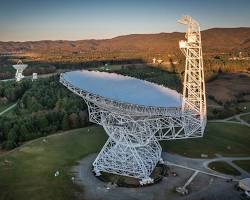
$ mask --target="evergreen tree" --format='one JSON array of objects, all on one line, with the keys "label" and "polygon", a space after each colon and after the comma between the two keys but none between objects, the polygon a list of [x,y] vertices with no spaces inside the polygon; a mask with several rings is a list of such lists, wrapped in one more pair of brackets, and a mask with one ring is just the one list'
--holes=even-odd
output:
[{"label": "evergreen tree", "polygon": [[14,129],[16,128],[13,128],[9,131],[7,141],[5,145],[5,146],[7,149],[11,149],[17,147],[18,141],[18,135],[16,130]]},{"label": "evergreen tree", "polygon": [[83,127],[87,126],[88,122],[88,112],[86,108],[84,111],[80,111],[79,114],[79,118],[81,127]]},{"label": "evergreen tree", "polygon": [[80,127],[79,118],[77,114],[75,113],[73,113],[69,115],[69,119],[71,128],[79,128]]},{"label": "evergreen tree", "polygon": [[41,131],[43,131],[48,127],[49,123],[47,119],[44,115],[39,116],[37,117],[38,127],[40,130]]},{"label": "evergreen tree", "polygon": [[65,114],[62,121],[62,130],[69,130],[70,128],[70,126],[68,116],[69,115]]}]

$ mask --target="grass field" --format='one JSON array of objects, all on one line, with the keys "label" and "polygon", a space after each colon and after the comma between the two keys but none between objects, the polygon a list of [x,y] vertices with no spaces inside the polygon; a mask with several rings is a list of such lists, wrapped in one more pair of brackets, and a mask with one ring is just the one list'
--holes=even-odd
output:
[{"label": "grass field", "polygon": [[236,124],[220,123],[208,123],[205,136],[202,138],[193,139],[189,139],[174,141],[165,141],[161,142],[162,146],[164,150],[177,153],[183,155],[191,157],[200,157],[201,153],[206,154],[210,157],[214,157],[214,154],[217,153],[221,154],[225,156],[250,156],[250,128],[245,126]]},{"label": "grass field", "polygon": [[237,160],[232,162],[237,165],[241,168],[250,173],[250,160]]},{"label": "grass field", "polygon": [[214,171],[220,172],[224,174],[232,175],[237,176],[241,175],[241,173],[230,165],[225,162],[221,161],[217,161],[215,162],[209,163],[208,167],[211,169],[216,170]]},{"label": "grass field", "polygon": [[[67,199],[75,199],[74,194],[79,191],[83,191],[85,189],[72,183],[70,171],[71,167],[77,164],[77,161],[81,159],[90,153],[99,152],[108,136],[101,127],[92,126],[85,128],[73,130],[58,135],[50,136],[45,139],[41,138],[29,144],[24,145],[19,149],[11,153],[0,158],[0,200],[6,199],[25,200],[30,199],[35,200],[54,199],[52,200]],[[214,153],[219,153],[225,155],[250,155],[250,149],[249,145],[250,141],[250,129],[244,126],[232,124],[214,123],[209,123],[206,136],[204,138],[162,142],[163,150],[166,150],[188,156],[195,157],[200,157],[200,153],[205,153],[212,157]],[[55,178],[54,174],[58,169],[61,174]]]},{"label": "grass field", "polygon": [[[98,152],[103,145],[106,137],[102,128],[94,127],[86,128],[69,131],[67,134],[51,136],[44,140],[42,138],[30,144],[24,146],[20,149],[6,156],[0,158],[0,199],[11,199],[26,200],[28,199],[37,200],[54,199],[52,200],[63,199],[74,199],[73,192],[82,190],[71,182],[71,176],[69,172],[71,167],[76,164],[76,161],[91,153]],[[59,170],[60,175],[55,178],[54,173]]]}]

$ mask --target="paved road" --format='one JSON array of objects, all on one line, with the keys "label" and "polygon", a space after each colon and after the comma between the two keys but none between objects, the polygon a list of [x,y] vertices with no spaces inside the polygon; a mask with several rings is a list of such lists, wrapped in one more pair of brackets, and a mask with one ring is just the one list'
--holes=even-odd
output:
[{"label": "paved road", "polygon": [[207,168],[208,168],[208,164],[212,162],[219,161],[223,161],[229,164],[230,165],[234,168],[238,170],[241,174],[239,177],[241,178],[245,178],[250,177],[250,173],[249,173],[243,169],[241,168],[237,165],[233,163],[233,161],[238,160],[250,160],[250,156],[246,157],[223,157],[222,155],[218,154],[216,154],[217,158],[214,158],[207,161],[203,163],[204,167]]},{"label": "paved road", "polygon": [[[44,78],[59,74],[65,71],[68,71],[66,70],[58,70],[57,72],[45,74],[38,74],[38,78]],[[12,81],[16,79],[14,78],[10,78],[12,79],[8,79],[0,80],[0,81],[4,82],[8,81]],[[32,76],[25,76],[24,79],[32,79]]]},{"label": "paved road", "polygon": [[[250,174],[233,163],[232,161],[237,160],[250,160],[250,157],[224,157],[218,154],[216,154],[216,158],[205,159],[201,158],[192,158],[181,156],[181,155],[164,152],[162,154],[163,160],[166,160],[168,164],[175,164],[173,165],[178,166],[195,171],[198,170],[202,173],[215,176],[226,179],[232,179],[236,180],[248,177],[250,177]],[[213,170],[208,167],[208,164],[217,161],[222,161],[226,162],[230,165],[238,170],[241,174],[241,175],[236,177],[228,175],[223,174]]]},{"label": "paved road", "polygon": [[[231,123],[244,125],[250,127],[250,124],[239,117],[246,115],[250,115],[250,112],[245,112],[247,113],[243,113],[235,115],[225,119],[217,120],[209,120],[209,122],[213,122],[226,123]],[[234,120],[235,119],[239,121],[232,121],[230,120]]]},{"label": "paved road", "polygon": [[224,106],[218,105],[216,105],[208,104],[207,107],[222,108]]},{"label": "paved road", "polygon": [[17,103],[16,103],[12,105],[0,113],[0,116],[7,112],[15,107],[16,107]]},{"label": "paved road", "polygon": [[[79,197],[89,200],[125,200],[129,199],[134,200],[160,200],[164,199],[181,200],[194,200],[209,199],[232,200],[239,200],[239,192],[233,189],[235,182],[231,182],[225,181],[224,177],[220,177],[220,178],[212,176],[208,173],[202,173],[198,171],[196,176],[189,185],[191,193],[187,196],[182,196],[178,193],[174,192],[176,187],[184,185],[187,180],[189,180],[193,173],[192,169],[177,165],[171,165],[169,170],[177,172],[178,176],[172,176],[171,174],[163,179],[160,183],[145,187],[133,188],[129,188],[117,187],[110,183],[106,183],[101,181],[94,176],[91,171],[93,162],[97,154],[91,154],[80,161],[78,165],[74,167],[72,171],[75,177],[74,181],[79,184],[84,186],[84,194],[79,194]],[[184,157],[172,154],[166,154],[167,158],[174,161],[179,160],[180,162],[184,158],[184,162],[188,160]],[[193,161],[193,165],[195,165],[195,159],[189,159]],[[205,159],[197,159],[202,161]]]}]

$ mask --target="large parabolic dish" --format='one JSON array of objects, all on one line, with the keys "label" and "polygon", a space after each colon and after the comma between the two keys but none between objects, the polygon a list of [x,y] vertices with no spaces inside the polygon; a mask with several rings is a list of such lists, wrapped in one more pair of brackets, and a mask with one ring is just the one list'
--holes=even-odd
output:
[{"label": "large parabolic dish", "polygon": [[108,73],[96,71],[91,71],[84,70],[78,71],[67,72],[63,74],[64,79],[72,84],[77,87],[92,94],[97,94],[102,97],[108,99],[129,104],[134,104],[143,106],[164,107],[181,107],[182,95],[173,90],[153,83],[130,77],[126,76],[119,75],[114,73]]},{"label": "large parabolic dish", "polygon": [[186,36],[187,41],[180,41],[180,47],[186,58],[183,95],[168,88],[130,77],[102,72],[79,71],[67,72],[60,75],[60,82],[70,90],[84,99],[88,106],[90,121],[103,126],[109,137],[103,148],[93,163],[95,174],[100,175],[102,171],[136,178],[140,179],[141,184],[153,183],[153,179],[150,176],[156,165],[161,159],[161,147],[158,140],[169,140],[202,137],[203,135],[206,123],[206,102],[201,41],[199,24],[189,16],[184,16],[180,22],[188,26],[188,30]]}]

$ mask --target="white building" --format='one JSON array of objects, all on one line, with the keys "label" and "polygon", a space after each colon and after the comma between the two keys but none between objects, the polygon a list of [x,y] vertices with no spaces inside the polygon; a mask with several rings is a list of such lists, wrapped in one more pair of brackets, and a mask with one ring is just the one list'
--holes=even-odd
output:
[{"label": "white building", "polygon": [[37,80],[38,76],[37,78],[37,73],[33,73],[32,76],[32,81]]},{"label": "white building", "polygon": [[153,58],[152,61],[153,64],[157,63],[156,62],[156,58]]}]

